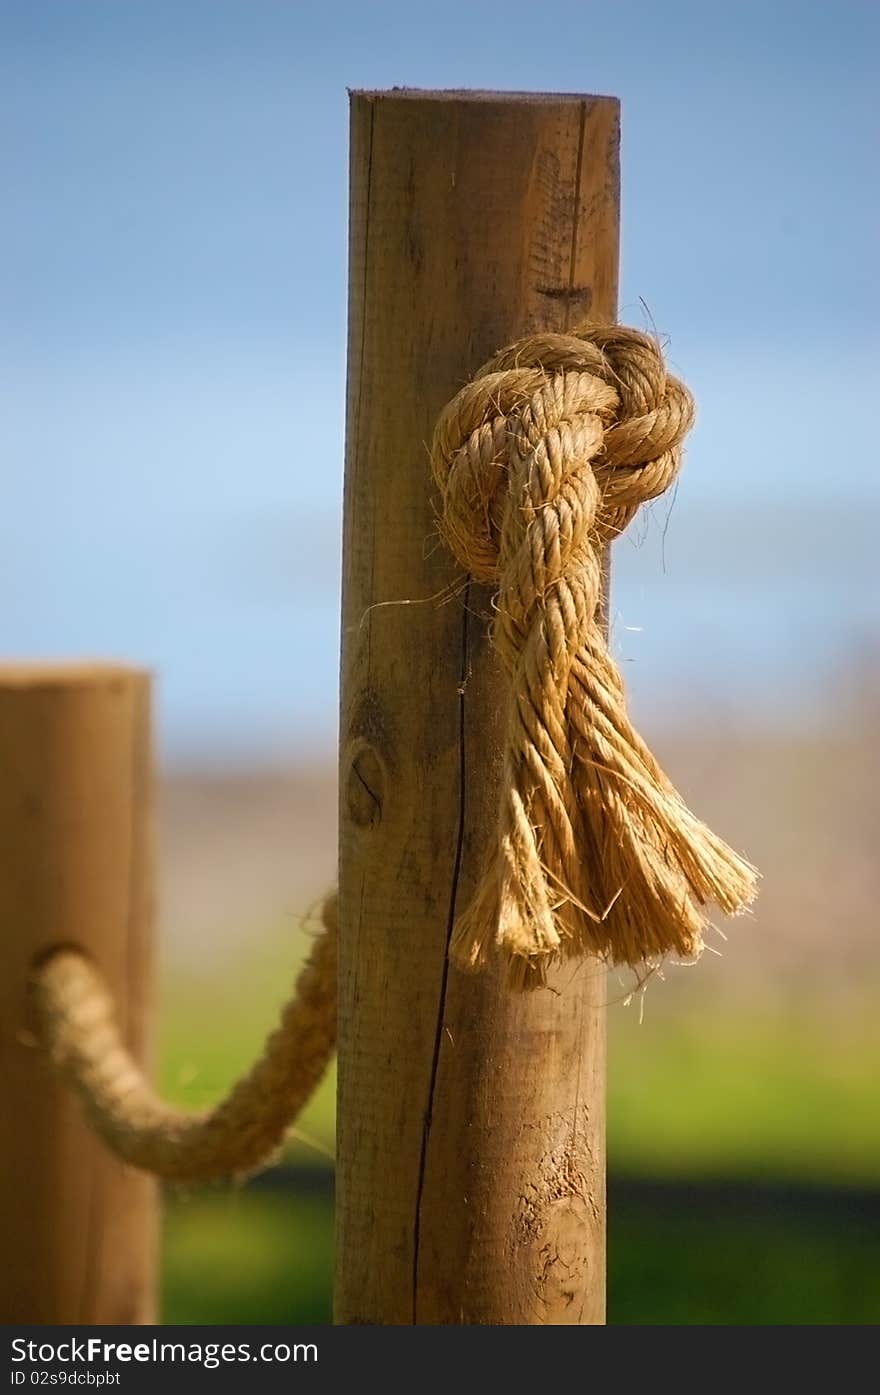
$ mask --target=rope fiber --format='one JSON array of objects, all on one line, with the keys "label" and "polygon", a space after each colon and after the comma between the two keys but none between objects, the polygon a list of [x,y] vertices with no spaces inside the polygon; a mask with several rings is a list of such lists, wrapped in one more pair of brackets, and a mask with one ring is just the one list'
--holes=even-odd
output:
[{"label": "rope fiber", "polygon": [[[641,504],[664,493],[676,479],[694,408],[690,393],[667,369],[655,340],[628,328],[588,326],[573,334],[536,335],[501,350],[452,400],[438,419],[431,454],[443,537],[469,575],[494,589],[496,616],[491,637],[509,677],[499,816],[476,897],[456,921],[450,953],[457,966],[476,970],[500,954],[514,989],[539,987],[554,959],[594,955],[611,964],[652,965],[669,955],[698,956],[712,903],[728,914],[743,910],[755,895],[757,873],[691,813],[628,719],[622,682],[607,646],[602,616],[606,548],[632,520]],[[323,927],[264,1053],[219,1106],[207,1113],[183,1114],[159,1100],[122,1042],[109,995],[95,967],[77,950],[59,949],[35,969],[33,987],[40,1034],[56,1065],[78,1092],[95,1129],[122,1160],[173,1181],[193,1183],[248,1173],[270,1158],[324,1073],[336,1043],[337,906],[335,894],[324,903]]]}]

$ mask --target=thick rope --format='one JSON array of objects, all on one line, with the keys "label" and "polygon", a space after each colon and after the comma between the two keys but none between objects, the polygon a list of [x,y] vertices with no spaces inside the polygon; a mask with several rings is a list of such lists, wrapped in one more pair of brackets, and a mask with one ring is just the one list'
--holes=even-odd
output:
[{"label": "thick rope", "polygon": [[34,972],[33,993],[43,1040],[60,1071],[80,1095],[93,1128],[122,1160],[172,1182],[197,1183],[248,1175],[278,1150],[288,1129],[321,1080],[336,1043],[337,917],[335,895],[324,902],[323,931],[316,939],[276,1030],[267,1039],[261,1057],[214,1109],[204,1113],[179,1112],[159,1099],[122,1042],[112,1002],[102,979],[90,961],[79,951],[59,948]]},{"label": "thick rope", "polygon": [[432,449],[432,470],[441,495],[440,530],[467,573],[496,591],[493,641],[510,678],[498,829],[476,897],[456,921],[452,957],[461,966],[480,966],[494,950],[506,955],[515,986],[536,986],[554,958],[591,954],[635,967],[672,955],[698,955],[711,902],[730,914],[748,905],[756,890],[756,872],[692,815],[628,720],[621,678],[608,652],[602,621],[605,547],[629,524],[641,504],[666,492],[679,473],[683,439],[694,420],[693,400],[684,385],[667,373],[659,347],[648,336],[630,329],[589,326],[574,334],[532,336],[498,353],[450,403],[437,422]]},{"label": "thick rope", "polygon": [[[698,955],[711,902],[729,914],[742,909],[754,896],[756,873],[690,812],[628,720],[621,678],[608,652],[602,621],[604,551],[645,502],[668,490],[680,468],[682,442],[693,420],[693,402],[685,386],[667,373],[657,344],[633,329],[588,327],[573,335],[535,335],[498,353],[451,402],[438,420],[431,454],[445,540],[471,577],[494,588],[497,614],[492,638],[510,678],[498,825],[479,891],[456,925],[450,954],[461,967],[481,967],[493,953],[507,958],[512,987],[536,987],[554,958],[595,955],[611,963],[650,965],[670,954]],[[200,1114],[180,1113],[158,1099],[121,1041],[109,995],[93,965],[76,950],[59,949],[34,971],[34,992],[41,1034],[56,1064],[80,1095],[96,1130],[122,1159],[172,1181],[193,1183],[246,1174],[271,1157],[323,1074],[336,1042],[337,913],[335,895],[324,904],[324,926],[263,1055],[216,1109]]]}]

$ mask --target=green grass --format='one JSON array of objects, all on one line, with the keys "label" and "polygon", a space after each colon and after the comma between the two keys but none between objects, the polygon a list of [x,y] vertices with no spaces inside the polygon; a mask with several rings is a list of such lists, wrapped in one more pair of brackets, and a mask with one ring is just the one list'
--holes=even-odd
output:
[{"label": "green grass", "polygon": [[[196,1110],[212,1104],[257,1055],[290,990],[305,945],[301,937],[284,936],[255,936],[255,951],[246,955],[247,991],[243,993],[240,975],[231,968],[191,977],[178,975],[161,989],[159,1021],[159,1081],[164,1095],[179,1105]],[[289,1141],[289,1156],[313,1163],[322,1157],[331,1163],[335,1149],[335,1072],[333,1068],[302,1115]]]},{"label": "green grass", "polygon": [[[862,1231],[851,1218],[735,1215],[681,1209],[662,1214],[655,1205],[630,1204],[612,1209],[609,1232],[608,1316],[611,1323],[660,1325],[873,1324],[880,1322],[880,1235]],[[165,1209],[164,1284],[164,1321],[187,1324],[328,1323],[331,1310],[333,1222],[330,1200],[244,1191],[170,1199]]]},{"label": "green grass", "polygon": [[612,1209],[609,1220],[608,1317],[613,1324],[681,1325],[834,1325],[880,1323],[880,1297],[876,1277],[880,1263],[880,1237],[862,1232],[856,1225],[796,1216],[761,1217],[719,1214],[694,1218],[680,1212],[665,1215],[640,1204],[622,1214]]},{"label": "green grass", "polygon": [[164,1206],[162,1320],[174,1324],[270,1324],[329,1323],[331,1310],[333,1255],[333,1219],[331,1202],[322,1199],[252,1194],[240,1190],[168,1197]]},{"label": "green grass", "polygon": [[808,1016],[676,1015],[670,1010],[643,1025],[612,1010],[609,1058],[609,1157],[616,1170],[662,1176],[727,1176],[870,1185],[880,1183],[880,1111],[877,1107],[877,1080],[880,1073],[880,1023],[865,1011],[829,1019]]}]

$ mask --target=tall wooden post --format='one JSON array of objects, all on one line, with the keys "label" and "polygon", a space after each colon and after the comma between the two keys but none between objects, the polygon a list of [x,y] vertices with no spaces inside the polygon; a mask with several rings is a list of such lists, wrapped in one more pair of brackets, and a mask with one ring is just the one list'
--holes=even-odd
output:
[{"label": "tall wooden post", "polygon": [[452,918],[470,896],[495,815],[504,683],[487,641],[488,596],[474,586],[444,600],[457,568],[436,537],[427,454],[433,423],[442,406],[491,352],[527,332],[615,318],[618,244],[618,102],[577,96],[389,92],[355,94],[352,103],[349,375],[345,507],[341,752],[341,924],[337,1278],[336,1312],[339,1323],[522,1324],[601,1323],[604,1319],[604,979],[596,965],[557,972],[550,991],[514,996],[493,976],[465,977],[446,965]]},{"label": "tall wooden post", "polygon": [[5,1257],[0,1269],[0,1320],[9,1323],[123,1324],[153,1321],[158,1213],[154,1183],[116,1161],[84,1123],[78,1099],[52,1078],[49,1065],[31,1037],[28,985],[33,961],[56,944],[75,943],[95,959],[113,990],[128,1044],[143,1059],[150,978],[152,907],[152,790],[148,675],[118,666],[0,667],[0,1179],[0,1225]]}]

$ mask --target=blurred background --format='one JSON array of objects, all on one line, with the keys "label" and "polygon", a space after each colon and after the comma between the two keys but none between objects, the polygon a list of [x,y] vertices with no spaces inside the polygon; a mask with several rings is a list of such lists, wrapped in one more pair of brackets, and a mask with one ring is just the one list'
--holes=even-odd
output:
[{"label": "blurred background", "polygon": [[[162,910],[161,1067],[163,1088],[186,1105],[209,1104],[253,1054],[287,991],[303,949],[302,917],[333,879],[347,220],[347,84],[612,92],[623,100],[622,320],[670,335],[670,358],[695,391],[700,411],[680,486],[616,546],[612,634],[642,730],[699,813],[763,869],[763,889],[754,917],[720,928],[712,953],[626,1004],[631,984],[611,979],[609,1318],[612,1323],[867,1323],[880,1319],[880,1016],[877,1011],[880,622],[876,568],[880,497],[869,402],[876,383],[874,112],[880,10],[872,3],[559,3],[334,4],[312,8],[273,0],[1,0],[0,129],[4,206],[0,235],[3,376],[0,649],[5,657],[113,656],[146,663],[159,673]],[[164,1242],[164,1319],[181,1323],[329,1321],[332,1262],[333,1081],[326,1082],[278,1169],[244,1188],[168,1196]]]}]

